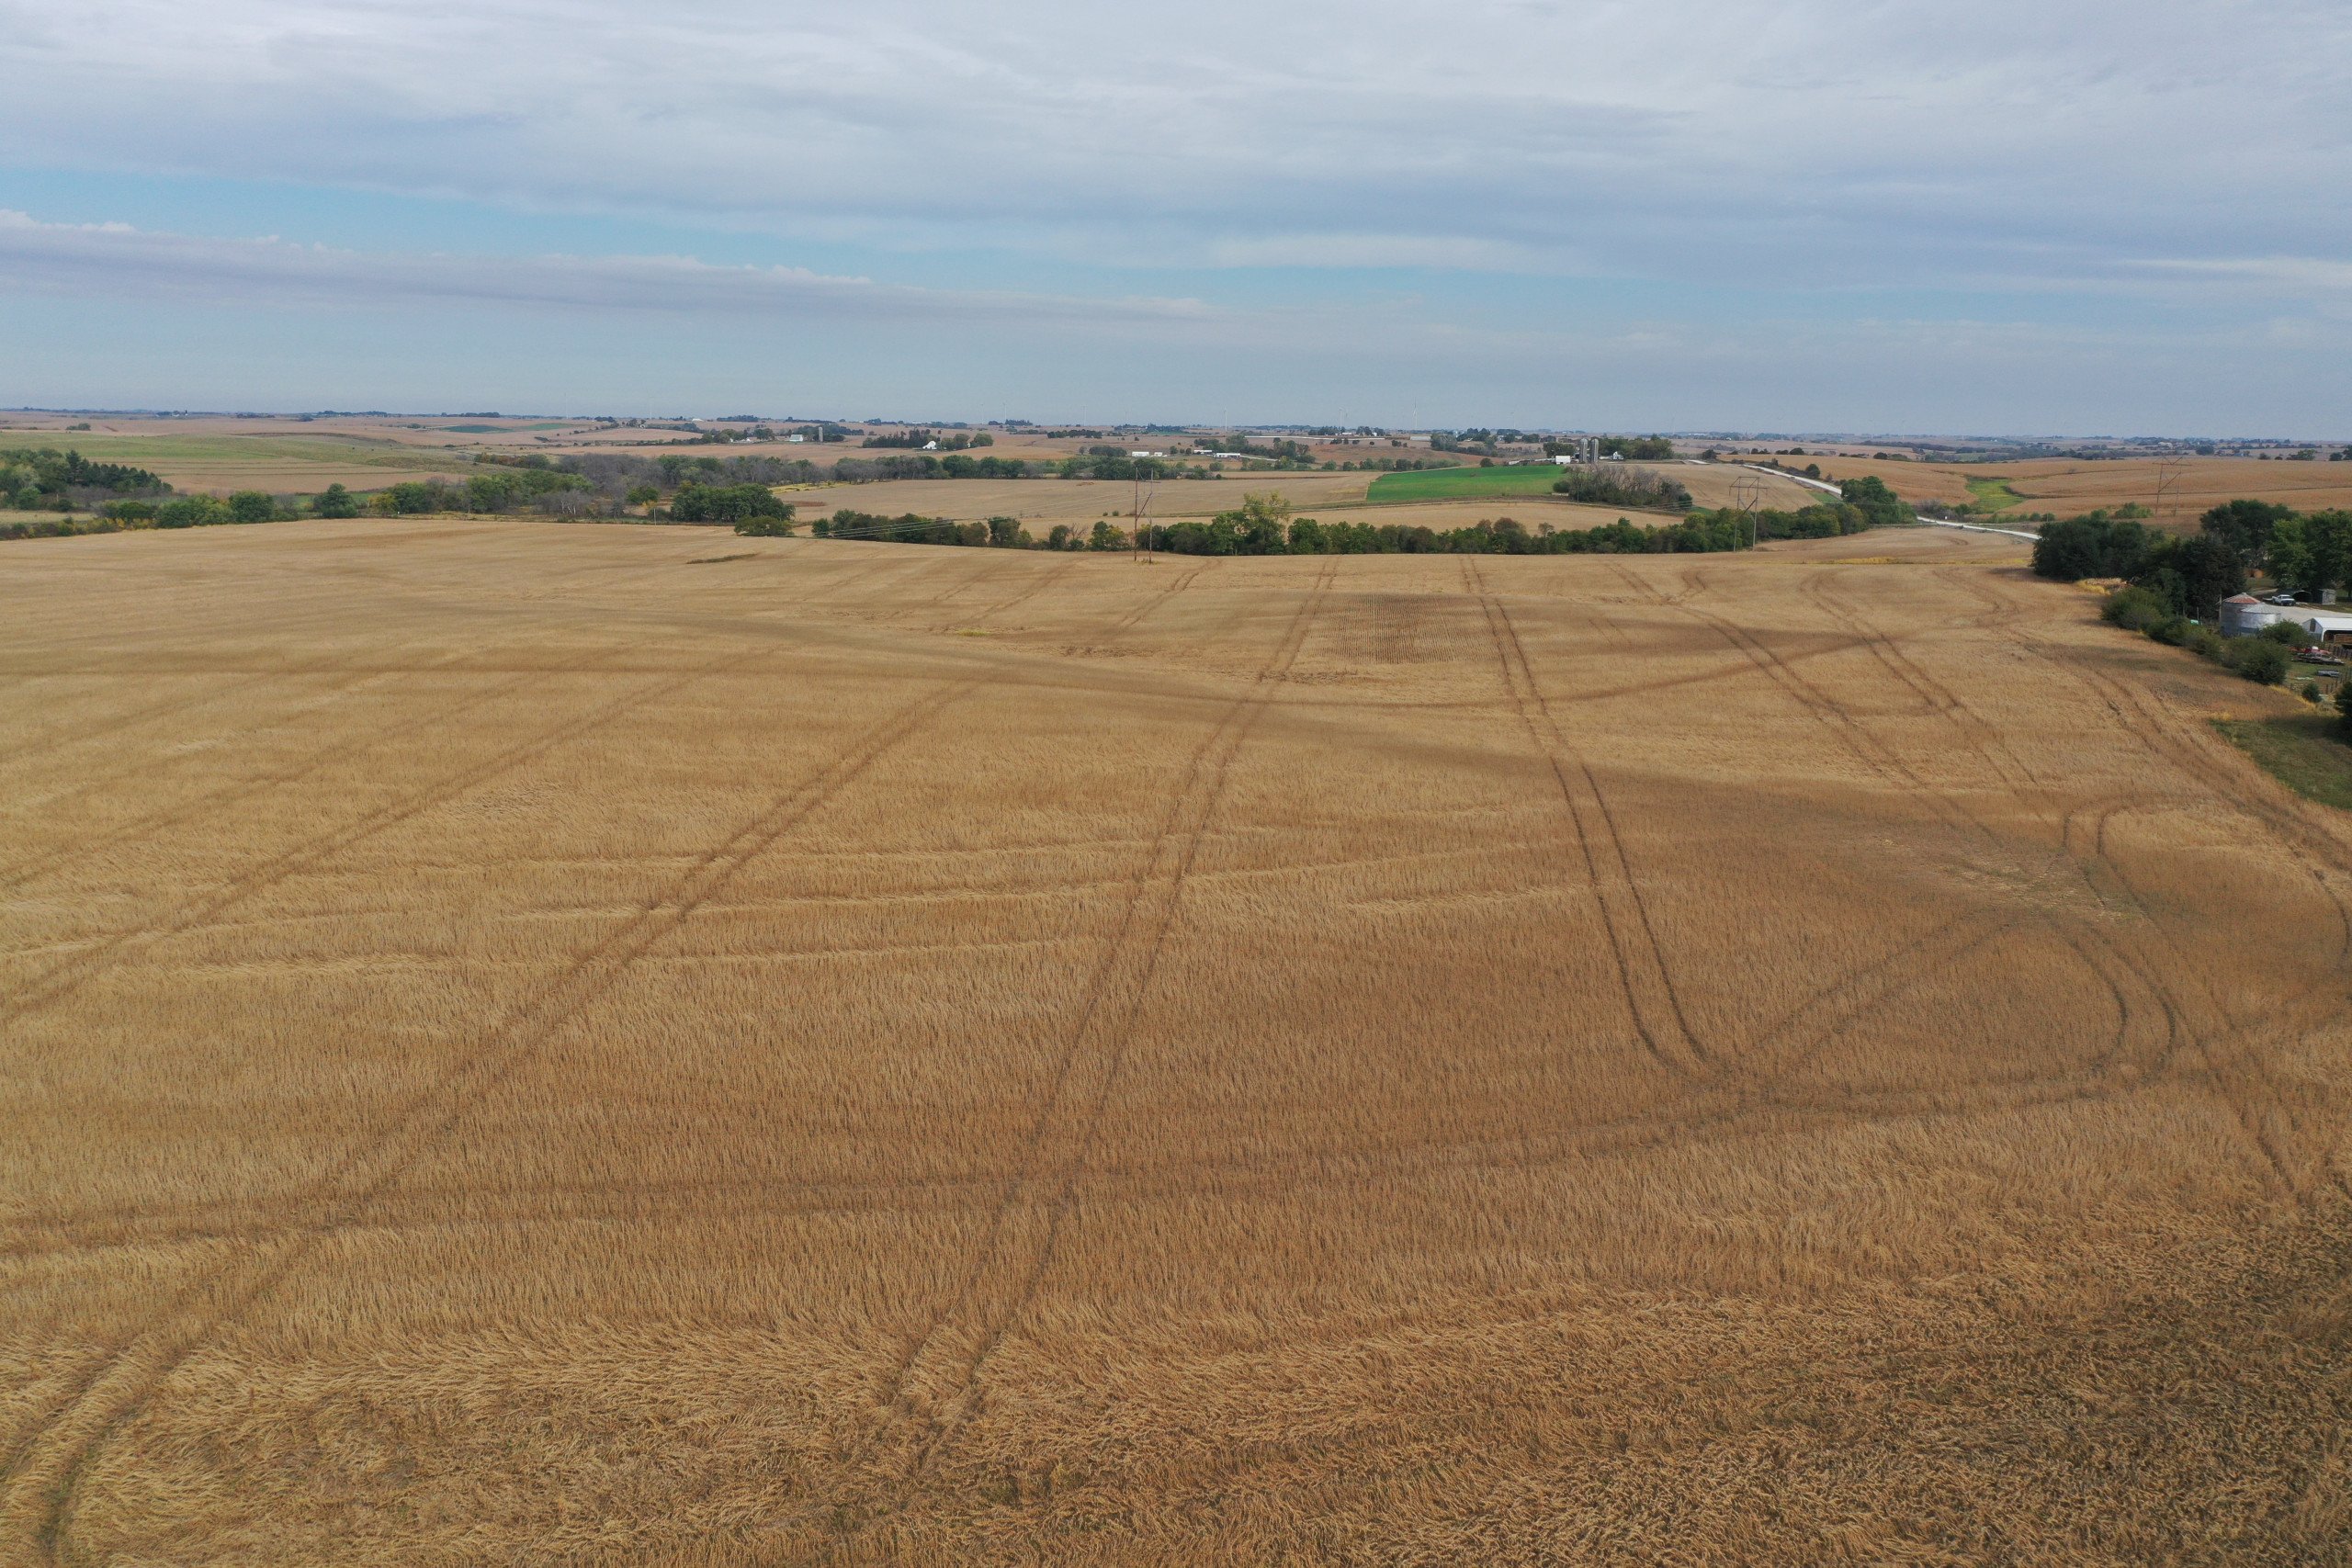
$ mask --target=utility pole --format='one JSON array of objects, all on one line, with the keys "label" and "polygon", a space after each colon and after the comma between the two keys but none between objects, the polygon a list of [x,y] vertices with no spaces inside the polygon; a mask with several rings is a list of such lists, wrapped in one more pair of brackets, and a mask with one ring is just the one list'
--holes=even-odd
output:
[{"label": "utility pole", "polygon": [[1131,511],[1131,559],[1140,564],[1148,559],[1148,551],[1144,540],[1145,522],[1157,480],[1147,477],[1148,470],[1140,465],[1150,459],[1136,459]]},{"label": "utility pole", "polygon": [[2152,511],[2152,521],[2162,524],[2168,503],[2177,505],[2179,479],[2188,460],[2185,455],[2174,453],[2158,461],[2154,500]]},{"label": "utility pole", "polygon": [[1750,471],[1744,471],[1735,482],[1735,501],[1747,525],[1749,548],[1754,548],[1757,543],[1756,513],[1761,499],[1763,489],[1760,477]]}]

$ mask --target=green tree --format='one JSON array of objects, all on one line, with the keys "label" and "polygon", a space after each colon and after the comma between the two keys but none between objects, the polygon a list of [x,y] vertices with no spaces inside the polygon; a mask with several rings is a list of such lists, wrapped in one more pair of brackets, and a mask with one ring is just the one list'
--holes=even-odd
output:
[{"label": "green tree", "polygon": [[466,508],[469,512],[497,513],[510,511],[525,493],[525,482],[519,474],[492,472],[474,474],[466,480]]},{"label": "green tree", "polygon": [[360,509],[357,499],[341,483],[332,483],[314,498],[311,509],[314,516],[322,518],[349,518],[358,516]]},{"label": "green tree", "polygon": [[1245,494],[1241,509],[1235,513],[1221,514],[1220,520],[1229,517],[1235,525],[1235,553],[1261,555],[1285,553],[1289,547],[1288,524],[1294,508],[1280,493]]},{"label": "green tree", "polygon": [[775,497],[765,486],[754,483],[718,486],[690,482],[681,487],[671,502],[670,515],[674,521],[737,524],[762,519],[788,524],[795,509]]},{"label": "green tree", "polygon": [[1895,525],[1917,522],[1916,512],[1877,476],[1866,475],[1840,481],[1841,499],[1862,513],[1868,526]]},{"label": "green tree", "polygon": [[2272,526],[2266,554],[2269,573],[2278,582],[2297,591],[2308,591],[2314,586],[2312,580],[2313,562],[2308,521],[2296,514],[2278,520]]},{"label": "green tree", "polygon": [[2344,585],[2352,576],[2352,512],[2331,510],[2312,513],[2304,520],[2308,561],[2305,571],[2305,585],[2313,591]]},{"label": "green tree", "polygon": [[461,497],[440,481],[405,481],[392,485],[376,494],[370,504],[382,513],[390,515],[420,515],[440,511],[455,510]]},{"label": "green tree", "polygon": [[2231,667],[2247,680],[2265,685],[2275,685],[2286,677],[2291,666],[2291,655],[2284,645],[2267,637],[2241,638],[2232,645],[2228,660]]},{"label": "green tree", "polygon": [[267,493],[256,491],[239,491],[227,497],[227,507],[232,521],[241,524],[253,524],[272,521],[277,516],[277,509],[272,497]]},{"label": "green tree", "polygon": [[2248,562],[2261,560],[2277,523],[2294,515],[2291,507],[2251,499],[2237,499],[2216,506],[2204,513],[2199,524],[2204,534],[2222,540]]},{"label": "green tree", "polygon": [[1010,548],[1026,547],[1032,541],[1017,518],[1006,516],[992,516],[987,520],[987,544],[992,547]]},{"label": "green tree", "polygon": [[196,495],[173,499],[158,506],[155,518],[155,527],[173,529],[222,524],[231,520],[227,507],[215,497]]},{"label": "green tree", "polygon": [[1092,526],[1087,544],[1089,550],[1110,551],[1126,548],[1129,541],[1115,526],[1106,520],[1097,520]]}]

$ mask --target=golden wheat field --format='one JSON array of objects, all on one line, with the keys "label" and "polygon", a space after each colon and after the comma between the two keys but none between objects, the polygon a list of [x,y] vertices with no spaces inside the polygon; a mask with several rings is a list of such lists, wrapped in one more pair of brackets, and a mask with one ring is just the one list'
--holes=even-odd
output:
[{"label": "golden wheat field", "polygon": [[1873,473],[1913,502],[1971,501],[1970,480],[2000,481],[2018,499],[2009,505],[2020,512],[2045,511],[2063,516],[2135,504],[2149,508],[2160,527],[2193,530],[2204,511],[2232,500],[2253,497],[2308,512],[2352,506],[2352,474],[2344,464],[2231,457],[2188,457],[2177,462],[2129,457],[2096,460],[2044,459],[1956,464],[1876,461],[1865,457],[1806,457],[1833,480]]},{"label": "golden wheat field", "polygon": [[301,524],[19,542],[0,550],[0,1562],[88,1564],[2345,1562],[2352,1535],[2351,836],[2212,737],[2203,716],[2289,701],[2096,622],[2088,597],[2023,575],[2015,542],[1914,530],[1715,557],[1159,559],[746,538],[700,529],[436,520]]}]

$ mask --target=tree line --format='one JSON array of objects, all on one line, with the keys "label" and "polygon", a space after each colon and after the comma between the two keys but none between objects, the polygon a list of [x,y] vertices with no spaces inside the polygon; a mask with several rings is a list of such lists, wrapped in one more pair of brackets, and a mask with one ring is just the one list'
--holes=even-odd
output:
[{"label": "tree line", "polygon": [[0,449],[0,508],[17,511],[53,511],[66,513],[91,503],[101,495],[168,493],[170,487],[153,472],[136,467],[94,461],[71,449],[62,452],[51,447]]},{"label": "tree line", "polygon": [[1551,486],[1555,493],[1573,502],[1682,513],[1690,512],[1693,504],[1690,490],[1678,481],[1642,468],[1613,468],[1606,469],[1590,466],[1570,468]]},{"label": "tree line", "polygon": [[[1121,550],[1133,547],[1178,555],[1232,556],[1297,554],[1532,554],[1716,552],[1745,548],[1750,533],[1747,514],[1730,511],[1694,514],[1670,524],[1644,526],[1625,518],[1592,529],[1559,529],[1547,523],[1530,526],[1506,516],[1447,531],[1414,525],[1328,522],[1295,515],[1291,503],[1279,495],[1248,494],[1239,507],[1202,520],[1144,524],[1136,539],[1107,520],[1097,520],[1084,537],[1069,525],[1057,525],[1044,542],[1034,539],[1017,519],[1001,516],[976,523],[910,513],[894,517],[841,509],[811,525],[817,536],[956,547]],[[736,524],[739,534],[789,533],[789,518],[778,522],[747,519]]]},{"label": "tree line", "polygon": [[2333,509],[2303,514],[2284,504],[2238,498],[2204,513],[2197,535],[2173,536],[2103,509],[2043,525],[2033,549],[2033,570],[2041,576],[2064,581],[2114,577],[2156,596],[2173,616],[2201,621],[2216,618],[2221,601],[2242,592],[2257,574],[2286,589],[2314,595],[2324,590],[2343,588],[2352,577],[2352,512]]}]

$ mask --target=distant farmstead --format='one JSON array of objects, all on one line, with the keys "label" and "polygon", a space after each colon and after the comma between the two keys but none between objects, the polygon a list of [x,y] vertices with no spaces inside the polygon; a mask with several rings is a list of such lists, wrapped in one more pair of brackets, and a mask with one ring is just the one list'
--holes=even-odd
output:
[{"label": "distant farmstead", "polygon": [[2314,642],[2331,646],[2352,643],[2352,613],[2332,608],[2268,603],[2246,592],[2223,600],[2220,606],[2220,628],[2223,636],[2234,637],[2257,635],[2273,626],[2285,622],[2298,626],[2309,634]]}]

